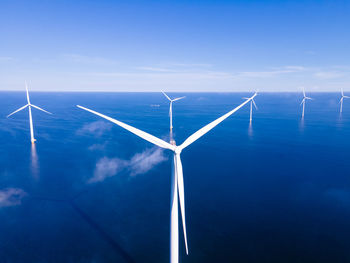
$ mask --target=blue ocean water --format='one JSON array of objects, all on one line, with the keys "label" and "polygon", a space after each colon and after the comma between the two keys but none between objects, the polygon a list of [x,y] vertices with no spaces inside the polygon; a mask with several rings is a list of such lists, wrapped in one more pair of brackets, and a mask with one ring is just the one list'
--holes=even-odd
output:
[{"label": "blue ocean water", "polygon": [[[53,113],[48,115],[33,108],[34,129],[37,142],[35,147],[31,147],[27,109],[7,119],[6,115],[25,104],[25,92],[0,92],[0,121],[0,262],[169,262],[169,232],[171,157],[169,152],[160,150],[125,130],[75,106],[80,104],[134,126],[166,140],[169,134],[168,101],[159,93],[31,93],[31,102]],[[247,105],[183,151],[182,156],[184,173],[189,256],[185,255],[183,240],[180,235],[180,257],[182,262],[350,262],[350,179],[348,159],[350,155],[350,101],[345,101],[343,115],[339,115],[339,93],[320,93],[308,94],[316,100],[307,101],[305,118],[301,121],[300,93],[261,93],[256,99],[258,110],[254,111],[252,125],[249,125],[249,109]],[[178,145],[201,127],[239,105],[248,94],[232,93],[187,93],[186,99],[174,103],[174,133]],[[184,94],[169,94],[175,96]]]}]

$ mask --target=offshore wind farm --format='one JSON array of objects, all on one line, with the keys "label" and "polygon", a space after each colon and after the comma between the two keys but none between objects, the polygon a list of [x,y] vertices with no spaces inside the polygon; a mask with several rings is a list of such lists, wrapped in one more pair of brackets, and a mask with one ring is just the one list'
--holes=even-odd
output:
[{"label": "offshore wind farm", "polygon": [[[345,139],[350,129],[350,110],[344,106],[342,117],[339,116],[339,93],[323,94],[309,93],[315,100],[309,107],[302,127],[300,117],[300,93],[260,93],[255,99],[259,106],[250,125],[250,101],[241,100],[253,93],[168,93],[172,97],[187,96],[173,108],[173,134],[179,145],[198,130],[243,102],[247,104],[205,135],[183,150],[181,154],[183,173],[188,251],[187,256],[182,226],[181,210],[179,205],[178,238],[179,262],[205,261],[251,261],[268,256],[272,262],[281,262],[288,253],[290,260],[312,258],[321,262],[345,259],[347,255],[346,245],[350,243],[345,231],[347,222],[346,188],[348,164],[341,159],[348,154],[349,141]],[[4,117],[1,121],[1,162],[2,172],[1,183],[6,186],[1,191],[1,216],[3,225],[1,241],[6,258],[32,262],[49,258],[53,250],[57,255],[57,261],[94,259],[99,262],[170,262],[170,214],[173,150],[163,150],[108,121],[76,107],[76,102],[149,133],[169,143],[169,104],[161,92],[136,94],[126,93],[31,93],[31,100],[39,105],[51,100],[50,109],[56,114],[39,116],[40,112],[33,112],[37,131],[35,152],[31,151],[28,127],[28,113],[21,111],[15,119],[7,119],[4,115],[23,100],[23,93],[0,92],[4,102],[1,107]],[[328,235],[328,240],[318,239],[318,235]],[[313,231],[316,216],[318,231]],[[300,247],[291,247],[292,242],[297,242]],[[336,250],[336,254],[328,253],[327,249]],[[306,246],[310,254],[303,253]],[[156,103],[161,107],[150,107]],[[269,239],[272,232],[275,239]],[[341,243],[333,243],[334,238]]]},{"label": "offshore wind farm", "polygon": [[349,46],[350,2],[341,0],[309,1],[226,1],[222,0],[212,1],[107,1],[41,1],[5,0],[0,2],[0,182],[0,263],[60,263],[64,262],[93,263],[195,263],[230,262],[253,263],[350,263],[350,164],[347,159],[350,154],[350,59]]}]

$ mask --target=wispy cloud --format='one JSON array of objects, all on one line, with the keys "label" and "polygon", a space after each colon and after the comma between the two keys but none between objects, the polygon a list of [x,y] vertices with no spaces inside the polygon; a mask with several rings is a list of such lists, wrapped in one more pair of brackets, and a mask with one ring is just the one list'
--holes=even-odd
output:
[{"label": "wispy cloud", "polygon": [[92,134],[98,137],[102,136],[104,133],[111,130],[112,126],[111,124],[104,121],[96,121],[85,125],[77,131],[78,136],[79,135],[86,134]]},{"label": "wispy cloud", "polygon": [[178,72],[175,70],[166,68],[156,67],[138,67],[135,69],[144,71],[159,72]]},{"label": "wispy cloud", "polygon": [[209,68],[213,66],[212,64],[196,63],[172,63],[169,65],[175,66],[189,68]]},{"label": "wispy cloud", "polygon": [[128,166],[131,172],[130,176],[134,176],[136,175],[145,173],[151,170],[153,167],[166,160],[166,158],[164,154],[162,149],[158,148],[152,148],[144,151],[140,153],[134,155],[128,163]]},{"label": "wispy cloud", "polygon": [[115,72],[101,72],[91,73],[91,75],[106,77],[130,78],[136,80],[140,79],[155,80],[166,80],[168,81],[172,79],[182,80],[184,81],[200,79],[221,79],[234,78],[234,75],[231,73],[215,71],[195,72],[178,72],[176,71],[172,72],[151,72],[147,73],[141,72],[142,73],[131,72],[127,73]]},{"label": "wispy cloud", "polygon": [[93,151],[101,151],[105,150],[106,146],[106,143],[102,143],[104,144],[94,144],[88,147],[88,150]]},{"label": "wispy cloud", "polygon": [[169,64],[164,64],[156,66],[146,66],[136,67],[137,70],[145,71],[158,72],[166,72],[181,73],[200,72],[204,70],[206,70],[213,66],[210,64],[198,64],[192,63],[194,64],[180,63],[167,63]]},{"label": "wispy cloud", "polygon": [[284,74],[301,72],[306,70],[306,68],[302,66],[283,66],[285,67],[278,68],[268,71],[255,71],[241,72],[237,74],[238,77],[249,78],[267,78],[274,77],[278,75]]},{"label": "wispy cloud", "polygon": [[[300,66],[294,66],[294,65],[275,68],[267,71],[254,71],[232,72],[218,71],[212,70],[208,70],[207,67],[211,67],[211,65],[201,64],[193,64],[189,65],[185,64],[173,64],[172,66],[164,67],[138,67],[137,70],[147,71],[155,73],[163,73],[162,76],[165,76],[164,74],[169,73],[167,76],[172,76],[176,75],[179,77],[196,78],[201,79],[212,78],[225,79],[229,78],[233,79],[252,78],[269,78],[274,77],[278,75],[292,73],[302,72],[307,70],[307,68]],[[144,73],[151,77],[155,77],[157,75],[149,75],[149,73]]]},{"label": "wispy cloud", "polygon": [[323,72],[318,72],[314,73],[314,77],[318,78],[319,79],[334,79],[339,78],[344,76],[344,73],[337,71],[325,71]]},{"label": "wispy cloud", "polygon": [[0,207],[6,207],[20,205],[23,198],[24,197],[26,196],[26,192],[19,188],[5,188],[7,189],[0,190]]},{"label": "wispy cloud", "polygon": [[88,183],[92,183],[104,181],[106,178],[114,176],[124,168],[126,164],[126,162],[120,159],[116,158],[110,158],[104,157],[98,161],[94,172],[94,176],[88,180]]},{"label": "wispy cloud", "polygon": [[162,149],[158,148],[151,148],[144,151],[140,153],[135,154],[130,160],[124,160],[117,158],[112,158],[104,157],[99,160],[96,165],[93,177],[88,180],[88,183],[92,183],[101,182],[108,178],[116,175],[123,170],[127,170],[130,172],[130,176],[134,176],[146,173],[159,164],[167,159]]},{"label": "wispy cloud", "polygon": [[303,66],[289,65],[291,66],[285,66],[284,68],[288,70],[292,70],[293,72],[304,71],[308,70],[310,69]]}]

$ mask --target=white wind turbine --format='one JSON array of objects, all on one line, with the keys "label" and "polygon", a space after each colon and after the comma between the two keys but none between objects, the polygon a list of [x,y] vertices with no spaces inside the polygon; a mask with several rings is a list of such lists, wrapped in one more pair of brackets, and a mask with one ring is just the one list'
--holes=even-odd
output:
[{"label": "white wind turbine", "polygon": [[171,188],[171,218],[170,222],[171,226],[170,237],[170,263],[179,263],[179,220],[178,203],[180,203],[180,207],[186,252],[188,254],[187,236],[186,232],[185,213],[184,181],[182,165],[180,155],[182,150],[194,142],[238,110],[254,98],[257,94],[255,94],[237,107],[219,118],[208,124],[187,138],[182,144],[177,146],[174,140],[169,143],[162,140],[152,135],[117,120],[92,110],[78,105],[77,107],[97,115],[114,123],[136,135],[149,142],[162,148],[171,150],[173,154],[172,187]]},{"label": "white wind turbine", "polygon": [[162,91],[162,92],[166,98],[170,101],[169,113],[170,121],[170,130],[171,132],[173,128],[172,121],[172,103],[174,102],[182,99],[186,97],[184,96],[185,97],[180,97],[173,99],[170,98],[166,93]]},{"label": "white wind turbine", "polygon": [[303,99],[300,105],[304,106],[303,107],[302,110],[302,118],[304,118],[305,106],[306,100],[314,100],[311,98],[306,96],[304,86],[303,88]]},{"label": "white wind turbine", "polygon": [[48,113],[49,114],[53,114],[37,106],[30,103],[29,94],[28,90],[27,83],[25,83],[26,90],[27,104],[24,106],[18,109],[7,116],[7,118],[16,113],[28,107],[29,113],[30,131],[31,136],[31,140],[32,144],[34,144],[36,140],[34,137],[33,125],[32,116],[31,107],[33,107],[44,112]]},{"label": "white wind turbine", "polygon": [[[250,103],[250,123],[252,122],[252,118],[253,106],[253,104],[256,110],[258,109],[258,108],[253,98],[252,100],[251,98]],[[250,99],[245,97],[244,97],[243,99]],[[254,94],[257,94],[257,90],[256,93]]]},{"label": "white wind turbine", "polygon": [[350,98],[349,96],[345,96],[343,90],[344,89],[341,89],[341,93],[340,106],[340,113],[342,113],[343,107],[343,102],[344,98]]}]

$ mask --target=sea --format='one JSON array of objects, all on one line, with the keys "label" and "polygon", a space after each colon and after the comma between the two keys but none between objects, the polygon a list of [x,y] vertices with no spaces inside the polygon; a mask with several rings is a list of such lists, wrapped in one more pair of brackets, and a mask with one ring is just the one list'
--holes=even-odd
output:
[{"label": "sea", "polygon": [[[114,93],[30,92],[30,102],[54,114],[50,115],[33,108],[34,135],[37,141],[33,146],[30,141],[28,108],[6,118],[8,114],[26,104],[25,92],[0,92],[0,262],[128,262],[169,263],[171,152],[159,148],[112,123],[77,107],[77,103],[145,131],[164,140],[169,140],[169,101],[160,93]],[[259,109],[253,109],[253,121],[249,122],[249,103],[182,151],[181,155],[184,173],[187,230],[189,254],[186,255],[182,232],[180,232],[180,262],[322,263],[350,262],[350,101],[345,100],[343,114],[339,113],[340,93],[309,93],[314,100],[306,100],[305,117],[301,118],[302,93],[259,93],[255,100]],[[174,137],[178,145],[197,130],[241,104],[250,93],[168,93],[172,97],[187,96],[173,104]]]}]

